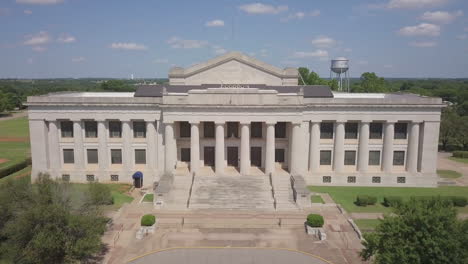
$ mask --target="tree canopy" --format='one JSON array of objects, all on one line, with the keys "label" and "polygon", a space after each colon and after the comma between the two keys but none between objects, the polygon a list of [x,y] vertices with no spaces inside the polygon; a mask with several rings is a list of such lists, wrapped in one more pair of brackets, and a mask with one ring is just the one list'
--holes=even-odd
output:
[{"label": "tree canopy", "polygon": [[332,90],[336,90],[338,87],[338,82],[335,80],[325,80],[319,77],[319,75],[305,67],[300,67],[298,70],[300,75],[299,80],[299,85],[326,85],[330,86]]}]

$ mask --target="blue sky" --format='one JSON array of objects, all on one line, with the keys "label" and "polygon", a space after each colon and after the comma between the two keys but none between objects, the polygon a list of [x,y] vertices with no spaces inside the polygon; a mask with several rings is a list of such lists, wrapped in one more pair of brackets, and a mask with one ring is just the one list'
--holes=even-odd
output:
[{"label": "blue sky", "polygon": [[468,0],[376,0],[359,1],[317,0],[276,1],[201,0],[197,1],[109,0],[0,0],[0,78],[99,77],[111,77],[128,78],[132,73],[136,77],[166,77],[169,69],[174,66],[186,66],[209,59],[226,51],[237,50],[279,67],[307,66],[324,77],[329,76],[329,60],[334,57],[343,56],[350,58],[350,76],[357,76],[366,71],[373,71],[384,77],[468,77]]}]

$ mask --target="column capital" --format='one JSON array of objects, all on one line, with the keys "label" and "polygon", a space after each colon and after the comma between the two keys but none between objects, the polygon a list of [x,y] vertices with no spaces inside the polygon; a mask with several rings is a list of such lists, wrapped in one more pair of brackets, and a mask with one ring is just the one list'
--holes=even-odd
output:
[{"label": "column capital", "polygon": [[79,122],[84,121],[80,118],[71,118],[68,120],[75,122]]},{"label": "column capital", "polygon": [[323,121],[320,119],[313,119],[309,121],[312,123],[320,123]]},{"label": "column capital", "polygon": [[52,122],[56,122],[59,120],[52,118],[48,118],[44,119],[28,119],[31,121],[43,121]]},{"label": "column capital", "polygon": [[215,125],[225,125],[226,122],[224,121],[214,121]]},{"label": "column capital", "polygon": [[239,124],[242,125],[250,125],[251,123],[251,121],[239,121]]},{"label": "column capital", "polygon": [[387,120],[383,123],[388,124],[394,124],[398,122],[397,120]]},{"label": "column capital", "polygon": [[335,120],[335,123],[339,124],[344,123],[348,122],[347,121],[346,119],[339,119]]},{"label": "column capital", "polygon": [[156,120],[155,119],[151,119],[145,118],[146,119],[142,119],[146,122],[156,122]]},{"label": "column capital", "polygon": [[275,121],[265,121],[265,124],[268,125],[276,125],[277,122]]},{"label": "column capital", "polygon": [[368,119],[363,119],[365,120],[360,120],[360,123],[363,123],[368,124],[374,122],[372,120]]},{"label": "column capital", "polygon": [[420,124],[424,122],[421,120],[411,120],[411,122],[409,123],[416,124]]},{"label": "column capital", "polygon": [[105,122],[108,121],[104,118],[95,118],[94,120],[97,122]]},{"label": "column capital", "polygon": [[166,120],[161,122],[165,125],[173,125],[174,123],[174,121],[168,121]]},{"label": "column capital", "polygon": [[192,125],[199,125],[200,123],[200,121],[190,121],[188,122]]},{"label": "column capital", "polygon": [[119,121],[122,122],[131,122],[131,119],[127,118],[120,118]]}]

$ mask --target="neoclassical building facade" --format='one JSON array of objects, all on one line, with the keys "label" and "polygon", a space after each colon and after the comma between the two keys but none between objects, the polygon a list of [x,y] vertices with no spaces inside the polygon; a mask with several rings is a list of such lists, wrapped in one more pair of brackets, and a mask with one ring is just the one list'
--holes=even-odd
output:
[{"label": "neoclassical building facade", "polygon": [[144,185],[158,182],[164,174],[176,173],[222,175],[267,175],[281,172],[290,175],[301,175],[307,184],[318,185],[380,186],[435,186],[437,182],[436,170],[438,138],[442,103],[441,99],[408,94],[365,94],[332,92],[328,86],[298,86],[298,70],[294,68],[280,69],[237,52],[232,52],[188,68],[174,68],[170,71],[168,85],[140,85],[135,93],[69,92],[28,97],[28,101],[33,169],[33,179],[40,173],[48,173],[54,177],[75,182],[96,181],[133,183],[132,175],[139,170],[144,174]]}]

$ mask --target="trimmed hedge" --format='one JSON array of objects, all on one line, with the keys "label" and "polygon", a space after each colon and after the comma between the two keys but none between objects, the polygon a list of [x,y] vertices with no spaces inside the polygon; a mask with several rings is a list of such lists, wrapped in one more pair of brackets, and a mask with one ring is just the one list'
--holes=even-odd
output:
[{"label": "trimmed hedge", "polygon": [[401,204],[403,201],[402,197],[398,196],[387,196],[389,197],[384,197],[384,201],[383,204],[385,207],[395,207]]},{"label": "trimmed hedge", "polygon": [[31,158],[28,158],[24,160],[6,167],[1,169],[0,170],[0,178],[2,178],[12,174],[25,168],[30,165],[31,165]]},{"label": "trimmed hedge", "polygon": [[468,199],[466,197],[460,196],[450,196],[451,200],[454,206],[459,207],[465,207],[468,203]]},{"label": "trimmed hedge", "polygon": [[141,222],[141,226],[151,226],[155,224],[156,217],[154,215],[148,214],[143,216],[142,215]]},{"label": "trimmed hedge", "polygon": [[307,217],[307,225],[309,225],[311,227],[322,227],[324,223],[324,221],[323,216],[322,216],[318,214],[309,214]]},{"label": "trimmed hedge", "polygon": [[362,206],[373,205],[377,202],[377,198],[375,196],[363,195],[358,195],[355,203],[357,204],[355,205]]},{"label": "trimmed hedge", "polygon": [[[462,196],[440,196],[441,200],[456,207],[464,207],[468,205],[468,200],[466,197]],[[439,196],[415,196],[414,198],[418,200],[432,200],[438,197]]]},{"label": "trimmed hedge", "polygon": [[452,157],[463,158],[468,158],[468,151],[455,151],[452,153]]}]

